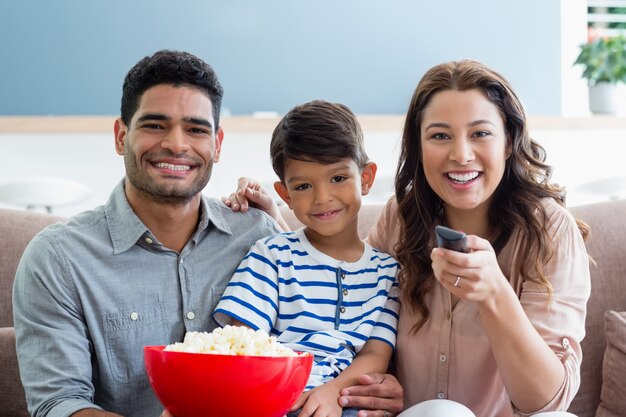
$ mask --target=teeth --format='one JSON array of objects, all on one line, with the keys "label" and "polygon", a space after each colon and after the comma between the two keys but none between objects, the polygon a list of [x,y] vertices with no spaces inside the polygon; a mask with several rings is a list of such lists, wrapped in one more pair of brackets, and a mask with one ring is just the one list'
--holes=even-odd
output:
[{"label": "teeth", "polygon": [[191,167],[186,165],[176,165],[163,162],[161,162],[154,165],[158,168],[160,168],[174,170],[187,171],[191,169]]},{"label": "teeth", "polygon": [[461,174],[451,173],[447,173],[448,177],[455,181],[455,182],[464,183],[468,182],[478,177],[479,176],[479,172],[472,172],[468,173]]}]

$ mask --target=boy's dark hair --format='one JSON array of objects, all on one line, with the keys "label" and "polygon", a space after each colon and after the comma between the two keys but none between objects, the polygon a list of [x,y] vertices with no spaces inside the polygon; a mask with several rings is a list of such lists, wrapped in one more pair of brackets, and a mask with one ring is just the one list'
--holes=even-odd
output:
[{"label": "boy's dark hair", "polygon": [[280,120],[273,133],[270,148],[270,152],[273,168],[280,180],[284,183],[284,171],[285,163],[287,159],[317,162],[325,164],[335,163],[343,158],[351,158],[357,165],[362,170],[369,161],[364,148],[362,131],[359,122],[353,112],[345,105],[316,100],[294,107]]},{"label": "boy's dark hair", "polygon": [[197,88],[206,94],[212,102],[215,130],[219,125],[219,119],[223,90],[212,67],[196,56],[186,52],[167,50],[161,50],[151,56],[147,56],[140,60],[126,75],[123,85],[123,92],[121,102],[121,119],[128,126],[134,114],[138,108],[141,97],[145,91],[154,86],[162,84],[167,84],[175,86],[187,86]]}]

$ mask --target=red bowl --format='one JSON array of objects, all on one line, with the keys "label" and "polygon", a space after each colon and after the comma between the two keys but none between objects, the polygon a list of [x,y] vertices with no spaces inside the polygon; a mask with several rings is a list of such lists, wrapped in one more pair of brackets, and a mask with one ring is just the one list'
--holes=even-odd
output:
[{"label": "red bowl", "polygon": [[302,355],[295,357],[279,357],[241,356],[165,351],[163,346],[146,346],[144,350],[144,360],[147,373],[154,392],[163,405],[176,417],[197,417],[211,415],[223,417],[239,417],[247,415],[261,417],[283,417],[303,391],[311,370],[313,355]]}]

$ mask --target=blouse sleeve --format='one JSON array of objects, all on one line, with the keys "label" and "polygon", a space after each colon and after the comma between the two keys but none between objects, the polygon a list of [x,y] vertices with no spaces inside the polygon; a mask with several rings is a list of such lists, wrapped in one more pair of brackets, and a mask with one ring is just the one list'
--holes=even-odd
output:
[{"label": "blouse sleeve", "polygon": [[590,294],[590,276],[589,259],[583,239],[575,220],[567,210],[554,203],[546,206],[548,232],[552,240],[553,255],[544,269],[544,273],[549,279],[553,289],[549,303],[546,303],[547,294],[545,288],[532,281],[524,281],[520,301],[527,315],[535,328],[562,362],[565,370],[565,378],[557,394],[545,407],[530,414],[524,414],[518,411],[515,415],[524,416],[540,412],[566,410],[576,394],[580,384],[580,367],[582,359],[581,342],[585,334],[586,305]]},{"label": "blouse sleeve", "polygon": [[397,212],[398,208],[395,196],[390,198],[384,207],[377,221],[370,231],[366,240],[373,247],[379,250],[387,253],[396,258],[396,254],[394,247],[398,239],[400,231],[400,224]]}]

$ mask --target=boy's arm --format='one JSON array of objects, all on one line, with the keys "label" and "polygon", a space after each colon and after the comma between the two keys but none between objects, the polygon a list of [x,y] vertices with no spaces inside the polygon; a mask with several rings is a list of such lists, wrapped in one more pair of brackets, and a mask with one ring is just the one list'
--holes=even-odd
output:
[{"label": "boy's arm", "polygon": [[233,325],[233,319],[255,330],[263,330],[269,333],[277,319],[278,291],[278,270],[274,267],[276,254],[273,249],[269,247],[277,236],[259,239],[250,249],[234,273],[221,298],[212,314],[213,318],[220,326]]},{"label": "boy's arm", "polygon": [[268,192],[261,186],[259,182],[252,178],[246,177],[242,177],[238,179],[237,188],[235,192],[231,193],[229,197],[222,197],[222,202],[234,211],[239,211],[246,212],[249,207],[254,207],[264,211],[277,222],[280,228],[284,231],[290,231],[290,227],[281,215],[280,210],[276,202]]},{"label": "boy's arm", "polygon": [[243,327],[252,328],[252,327],[234,318],[231,318],[229,325],[234,326],[239,326]]},{"label": "boy's arm", "polygon": [[373,339],[369,339],[364,345],[361,350],[354,359],[351,364],[332,381],[336,383],[338,390],[358,384],[358,377],[365,373],[385,373],[388,369],[389,364],[393,351],[393,349],[390,344],[381,340]]},{"label": "boy's arm", "polygon": [[393,350],[390,344],[381,340],[373,339],[369,339],[365,344],[349,366],[334,379],[321,386],[303,394],[294,405],[291,410],[292,411],[302,408],[301,417],[314,415],[317,410],[321,410],[323,415],[332,415],[331,409],[341,410],[339,403],[340,391],[344,388],[359,384],[359,376],[366,373],[383,373],[387,371]]}]

